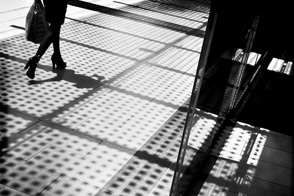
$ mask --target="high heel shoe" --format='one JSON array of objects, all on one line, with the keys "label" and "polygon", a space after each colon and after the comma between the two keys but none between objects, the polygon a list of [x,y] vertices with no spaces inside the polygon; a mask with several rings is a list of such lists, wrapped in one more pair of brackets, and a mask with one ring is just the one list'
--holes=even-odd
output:
[{"label": "high heel shoe", "polygon": [[51,58],[53,68],[54,70],[56,65],[57,68],[64,69],[66,66],[66,61],[65,63],[60,55],[56,55],[54,52]]},{"label": "high heel shoe", "polygon": [[38,56],[33,56],[35,57],[31,57],[28,61],[24,68],[25,70],[28,69],[28,72],[27,70],[26,74],[30,79],[34,79],[35,75],[35,71],[38,63],[39,61],[39,60]]}]

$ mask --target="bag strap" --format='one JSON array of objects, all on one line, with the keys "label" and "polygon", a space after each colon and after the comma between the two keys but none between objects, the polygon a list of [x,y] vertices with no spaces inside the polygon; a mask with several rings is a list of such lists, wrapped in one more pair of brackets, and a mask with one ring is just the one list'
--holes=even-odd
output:
[{"label": "bag strap", "polygon": [[42,5],[40,6],[44,7],[42,1],[40,0],[34,0],[35,8],[36,10],[37,5]]},{"label": "bag strap", "polygon": [[35,4],[39,3],[39,4],[43,5],[42,1],[40,0],[34,0]]}]

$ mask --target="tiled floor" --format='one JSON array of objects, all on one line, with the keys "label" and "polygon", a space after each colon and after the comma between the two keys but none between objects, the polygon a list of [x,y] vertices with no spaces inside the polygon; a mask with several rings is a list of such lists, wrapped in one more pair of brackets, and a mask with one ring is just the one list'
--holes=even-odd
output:
[{"label": "tiled floor", "polygon": [[[50,59],[53,48],[49,49],[40,61],[34,81],[26,77],[23,68],[28,58],[33,56],[38,46],[25,40],[23,29],[23,22],[16,18],[1,23],[6,29],[1,32],[0,48],[1,128],[0,191],[1,195],[92,196],[138,196],[168,196],[174,171],[174,165],[178,151],[186,114],[178,108],[187,104],[191,91],[209,12],[209,7],[187,0],[127,1],[94,0],[90,1],[74,1],[68,8],[67,20],[62,28],[61,49],[68,66],[65,70],[52,70]],[[220,140],[220,145],[226,145],[221,152],[215,151],[216,155],[220,155],[206,179],[197,190],[199,195],[290,195],[293,171],[293,141],[292,137],[239,124],[232,133],[225,134]],[[23,17],[27,11],[21,10]],[[7,23],[14,26],[7,27]]]},{"label": "tiled floor", "polygon": [[278,133],[265,129],[250,126],[239,122],[234,128],[233,131],[225,132],[219,140],[213,151],[214,164],[207,173],[205,183],[201,185],[202,187],[199,195],[257,195],[291,195],[293,188],[293,137]]}]

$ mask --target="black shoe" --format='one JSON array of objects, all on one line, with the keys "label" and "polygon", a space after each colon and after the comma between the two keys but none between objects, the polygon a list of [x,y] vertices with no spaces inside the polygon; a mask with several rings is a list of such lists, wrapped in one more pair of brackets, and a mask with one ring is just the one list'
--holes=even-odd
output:
[{"label": "black shoe", "polygon": [[56,55],[54,52],[51,58],[53,68],[54,70],[56,65],[57,68],[64,69],[66,67],[66,63],[65,63],[60,55]]},{"label": "black shoe", "polygon": [[34,79],[35,75],[35,71],[38,63],[39,62],[39,58],[36,56],[32,57],[31,57],[28,61],[25,67],[24,66],[25,71],[27,68],[28,70],[26,73],[26,74],[30,79]]}]

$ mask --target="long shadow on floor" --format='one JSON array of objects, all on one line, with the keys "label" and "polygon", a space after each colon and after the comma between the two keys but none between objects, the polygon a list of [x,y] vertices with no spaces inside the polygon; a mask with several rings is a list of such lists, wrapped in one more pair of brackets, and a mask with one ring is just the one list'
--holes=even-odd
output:
[{"label": "long shadow on floor", "polygon": [[95,74],[92,76],[91,77],[80,74],[75,74],[77,73],[73,70],[69,69],[56,69],[52,71],[57,74],[55,77],[43,80],[30,80],[29,83],[30,85],[46,83],[47,82],[61,81],[64,80],[68,82],[74,83],[76,88],[94,88],[100,86],[105,78],[105,77]]}]

